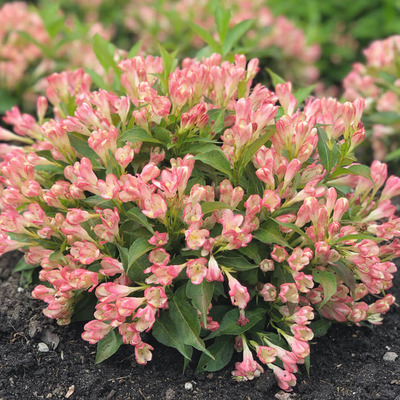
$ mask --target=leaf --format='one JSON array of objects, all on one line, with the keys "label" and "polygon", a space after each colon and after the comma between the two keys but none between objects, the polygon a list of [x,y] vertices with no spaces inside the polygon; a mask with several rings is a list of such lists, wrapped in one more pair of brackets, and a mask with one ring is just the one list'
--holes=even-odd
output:
[{"label": "leaf", "polygon": [[105,83],[103,78],[95,71],[89,68],[84,68],[85,72],[89,75],[92,80],[97,87],[103,89],[107,89],[108,87],[109,86]]},{"label": "leaf", "polygon": [[223,265],[225,267],[232,268],[236,271],[248,271],[259,267],[257,265],[250,262],[242,256],[238,255],[238,256],[229,257],[223,256],[225,257],[218,257],[217,260],[219,265]]},{"label": "leaf", "polygon": [[98,166],[102,166],[96,160],[100,158],[88,144],[87,137],[84,136],[77,133],[75,133],[67,132],[68,137],[72,147],[74,148],[77,153],[84,157],[87,157],[92,163],[93,167]]},{"label": "leaf", "polygon": [[350,290],[351,295],[354,299],[356,287],[356,280],[354,275],[350,268],[348,267],[343,263],[337,260],[336,264],[331,264],[331,266],[338,276],[342,279],[345,284]]},{"label": "leaf", "polygon": [[209,306],[211,302],[214,291],[214,284],[203,279],[202,284],[196,285],[189,281],[186,286],[186,296],[192,300],[192,305],[196,308],[201,312],[201,316],[204,326],[207,326],[207,314]]},{"label": "leaf", "polygon": [[128,254],[128,262],[127,271],[128,271],[135,261],[152,249],[153,249],[153,246],[148,243],[148,239],[144,237],[139,237],[141,238],[136,239],[134,243],[130,246]]},{"label": "leaf", "polygon": [[315,88],[316,86],[316,84],[303,88],[298,89],[294,94],[295,99],[297,100],[297,104],[299,105],[303,103],[303,102],[311,93]]},{"label": "leaf", "polygon": [[189,24],[192,30],[199,36],[210,46],[213,51],[217,53],[221,53],[221,47],[215,40],[210,33],[200,26],[192,22],[189,23]]},{"label": "leaf", "polygon": [[229,30],[227,34],[224,42],[222,45],[222,55],[225,56],[230,52],[233,47],[247,32],[251,27],[253,24],[254,20],[250,19],[249,20],[245,20],[239,23]]},{"label": "leaf", "polygon": [[283,237],[278,225],[272,220],[263,223],[258,230],[253,233],[253,236],[258,240],[264,243],[269,244],[277,244],[283,246],[290,247],[287,241]]},{"label": "leaf", "polygon": [[216,202],[205,202],[201,203],[201,208],[203,213],[206,214],[211,213],[218,210],[231,209],[235,209],[229,205],[219,201],[214,201]]},{"label": "leaf", "polygon": [[261,250],[258,245],[254,242],[250,242],[246,247],[242,247],[238,249],[239,252],[245,255],[250,259],[255,261],[258,264],[260,264],[262,260],[260,256]]},{"label": "leaf", "polygon": [[172,53],[168,53],[168,51],[160,44],[159,43],[159,48],[163,63],[163,70],[162,74],[164,78],[164,79],[168,80],[168,78],[174,67],[175,59],[175,58],[177,51],[175,51]]},{"label": "leaf", "polygon": [[152,331],[153,336],[157,339],[157,341],[168,347],[172,347],[178,350],[186,359],[190,360],[191,356],[187,350],[187,348],[179,338],[179,333],[174,323],[171,319],[169,311],[162,311],[159,318],[157,318],[153,326]]},{"label": "leaf", "polygon": [[215,20],[217,27],[218,34],[220,39],[220,43],[224,43],[227,34],[229,29],[229,25],[231,18],[231,11],[225,9],[219,5],[216,6],[214,17],[215,15]]},{"label": "leaf", "polygon": [[38,264],[36,265],[27,264],[24,258],[21,258],[13,270],[13,273],[18,272],[34,269],[38,267]]},{"label": "leaf", "polygon": [[60,10],[59,6],[56,2],[52,3],[46,2],[44,7],[38,9],[39,14],[50,37],[53,38],[64,28],[65,24],[64,17],[60,14]]},{"label": "leaf", "polygon": [[102,339],[97,343],[97,352],[95,362],[96,365],[104,361],[116,353],[119,348],[123,342],[122,337],[119,333],[117,329],[113,329]]},{"label": "leaf", "polygon": [[326,133],[322,128],[318,128],[318,142],[317,147],[320,160],[323,166],[326,170],[329,176],[331,169],[337,164],[339,153],[339,149],[335,140],[331,140],[332,149],[328,146],[329,141],[328,137]]},{"label": "leaf", "polygon": [[213,358],[212,354],[206,349],[203,340],[199,337],[200,329],[200,323],[196,309],[187,301],[182,297],[175,294],[169,302],[169,308],[170,316],[177,329],[178,333],[177,339],[181,341],[183,344],[192,346],[197,349],[207,354],[212,358]]},{"label": "leaf", "polygon": [[93,292],[90,293],[85,291],[85,295],[78,301],[74,304],[74,312],[71,320],[72,322],[83,321],[88,321],[93,319],[93,315],[95,311],[95,307],[97,303],[97,298]]},{"label": "leaf", "polygon": [[269,218],[274,221],[277,224],[281,226],[286,228],[291,229],[297,233],[301,236],[305,237],[306,239],[310,240],[307,234],[294,224],[292,223],[284,223],[271,217]]},{"label": "leaf", "polygon": [[196,160],[198,160],[216,169],[221,172],[222,172],[230,178],[231,178],[232,174],[231,169],[231,165],[222,151],[213,150],[208,152],[199,154],[193,158]]},{"label": "leaf", "polygon": [[147,218],[138,207],[132,207],[127,211],[126,215],[128,218],[133,220],[146,228],[153,234],[154,234],[154,230],[151,224],[149,223]]},{"label": "leaf", "polygon": [[309,354],[305,357],[304,362],[304,363],[307,373],[308,377],[310,377],[310,354]]},{"label": "leaf", "polygon": [[317,337],[324,336],[327,332],[330,327],[331,327],[332,323],[331,321],[321,317],[321,319],[311,323],[310,326],[313,332],[315,337]]},{"label": "leaf", "polygon": [[236,308],[226,313],[221,322],[218,330],[211,333],[206,339],[206,340],[223,335],[238,335],[243,333],[249,330],[266,317],[266,309],[260,308],[250,311],[246,311],[245,314],[246,318],[250,321],[245,325],[238,325],[237,321],[238,321],[240,315],[239,310]]},{"label": "leaf", "polygon": [[136,44],[132,46],[128,53],[127,57],[128,59],[133,58],[138,55],[139,52],[143,43],[143,41],[141,40],[136,43]]},{"label": "leaf", "polygon": [[332,179],[342,175],[352,174],[364,177],[372,181],[370,167],[369,167],[365,165],[352,165],[352,166],[345,168],[339,168],[333,172],[330,176],[330,179]]},{"label": "leaf", "polygon": [[172,133],[168,130],[162,127],[156,127],[154,130],[154,137],[166,146],[171,142],[171,137]]},{"label": "leaf", "polygon": [[385,239],[380,238],[367,234],[350,234],[341,237],[333,241],[332,244],[337,244],[335,243],[343,242],[349,240],[355,240],[360,241],[365,239],[370,240],[372,240],[376,242],[380,242]]},{"label": "leaf", "polygon": [[234,344],[235,340],[233,336],[226,337],[220,337],[215,340],[214,344],[207,349],[214,355],[214,360],[205,354],[202,354],[196,369],[196,372],[201,372],[205,371],[212,372],[217,371],[223,368],[228,364],[232,357],[234,350]]},{"label": "leaf", "polygon": [[246,149],[241,158],[240,165],[242,171],[246,168],[247,164],[251,161],[253,157],[260,148],[262,146],[267,142],[276,131],[275,125],[273,126],[269,126],[265,128],[266,133],[260,137],[249,146]]},{"label": "leaf", "polygon": [[387,155],[385,159],[386,162],[390,161],[397,160],[400,158],[400,148],[398,148]]},{"label": "leaf", "polygon": [[207,113],[209,116],[209,120],[210,124],[213,120],[215,122],[212,126],[212,132],[213,130],[215,134],[219,134],[224,128],[225,118],[226,109],[212,109],[207,111]]},{"label": "leaf", "polygon": [[119,146],[122,146],[127,142],[133,143],[138,142],[146,142],[160,144],[162,143],[157,139],[153,138],[147,131],[140,127],[134,127],[126,131],[121,135],[118,137],[117,142]]},{"label": "leaf", "polygon": [[101,36],[97,32],[93,39],[93,50],[98,60],[103,67],[106,73],[111,68],[120,72],[114,59],[115,47],[114,45],[106,40]]},{"label": "leaf", "polygon": [[337,283],[336,276],[330,272],[326,271],[314,270],[313,273],[313,280],[318,283],[322,284],[324,292],[324,298],[322,302],[318,304],[318,308],[322,308],[337,291]]},{"label": "leaf", "polygon": [[282,84],[286,83],[285,79],[284,79],[271,70],[272,69],[267,68],[266,69],[270,76],[274,87],[278,84]]}]

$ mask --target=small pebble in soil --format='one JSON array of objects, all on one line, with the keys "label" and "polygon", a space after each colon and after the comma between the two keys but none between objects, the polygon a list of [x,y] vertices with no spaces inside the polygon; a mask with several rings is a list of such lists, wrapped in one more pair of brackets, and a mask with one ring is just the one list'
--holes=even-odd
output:
[{"label": "small pebble in soil", "polygon": [[17,290],[18,293],[22,293],[26,290],[24,288],[20,287],[18,287]]},{"label": "small pebble in soil", "polygon": [[49,352],[49,348],[45,343],[41,342],[38,345],[38,350],[39,352],[43,352],[44,353]]},{"label": "small pebble in soil", "polygon": [[172,388],[168,388],[166,392],[165,399],[168,400],[173,400],[175,397],[175,392]]},{"label": "small pebble in soil", "polygon": [[398,357],[397,353],[393,352],[386,352],[383,357],[384,362],[385,361],[389,361],[394,362]]},{"label": "small pebble in soil", "polygon": [[193,390],[193,384],[190,382],[185,383],[185,386],[184,386],[186,390],[191,391]]}]

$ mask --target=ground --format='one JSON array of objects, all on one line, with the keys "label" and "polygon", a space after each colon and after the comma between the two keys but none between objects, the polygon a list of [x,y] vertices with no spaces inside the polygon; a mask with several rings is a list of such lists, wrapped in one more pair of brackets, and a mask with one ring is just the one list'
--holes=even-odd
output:
[{"label": "ground", "polygon": [[[371,329],[334,325],[326,336],[312,341],[310,378],[303,369],[298,376],[298,383],[293,393],[289,396],[280,391],[273,376],[269,371],[254,381],[238,383],[230,379],[234,363],[218,373],[196,375],[190,367],[182,374],[183,358],[172,349],[150,342],[155,348],[153,360],[145,366],[136,365],[132,347],[124,346],[112,357],[100,365],[94,365],[96,346],[84,342],[80,337],[84,324],[77,323],[61,327],[41,313],[45,303],[31,299],[30,290],[19,287],[19,274],[9,275],[10,269],[18,257],[14,254],[0,258],[0,400],[60,399],[85,400],[151,400],[211,399],[216,400],[237,399],[241,400],[296,399],[306,400],[363,399],[400,400],[400,358],[389,352],[400,354],[400,309],[396,307],[385,317],[384,324]],[[400,300],[400,280],[398,275],[391,291]],[[47,352],[39,352],[39,342],[42,350],[48,348]]]}]

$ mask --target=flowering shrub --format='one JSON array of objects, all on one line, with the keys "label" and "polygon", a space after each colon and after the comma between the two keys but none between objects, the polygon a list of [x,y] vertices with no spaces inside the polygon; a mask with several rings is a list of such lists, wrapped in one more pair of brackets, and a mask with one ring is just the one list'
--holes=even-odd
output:
[{"label": "flowering shrub", "polygon": [[99,34],[106,39],[110,39],[112,32],[103,28],[99,22],[83,27],[78,20],[68,16],[63,16],[56,4],[47,4],[45,8],[39,10],[29,6],[24,2],[4,3],[0,10],[0,95],[0,112],[3,112],[18,103],[25,102],[26,108],[32,109],[38,92],[43,91],[41,79],[52,72],[70,68],[84,67],[99,70],[100,66],[95,55],[92,50],[92,39],[95,34]]},{"label": "flowering shrub", "polygon": [[[151,0],[136,2],[128,2],[125,11],[125,26],[142,40],[144,49],[150,53],[156,49],[157,42],[161,42],[168,49],[175,50],[179,42],[180,53],[186,56],[195,55],[193,51],[201,49],[205,41],[214,52],[221,52],[218,48],[218,37],[222,44],[226,36],[231,29],[236,30],[235,35],[246,33],[241,39],[241,50],[250,55],[256,54],[263,63],[274,70],[285,70],[285,79],[290,79],[299,84],[305,85],[313,83],[317,80],[319,74],[318,70],[314,65],[320,54],[320,49],[318,45],[308,45],[303,31],[297,28],[294,23],[282,15],[275,17],[263,0],[242,1],[238,0],[225,0],[220,3],[228,10],[219,7],[218,2],[207,0],[196,1],[192,0],[177,2],[159,2]],[[231,17],[231,21],[224,27],[224,22]]]},{"label": "flowering shrub", "polygon": [[366,100],[365,125],[372,131],[371,142],[375,158],[382,160],[389,154],[388,160],[400,158],[399,142],[400,128],[400,74],[398,62],[400,55],[400,36],[392,36],[384,40],[375,41],[365,50],[366,64],[354,63],[353,69],[343,81],[343,85],[345,90],[344,97],[351,101],[358,97],[364,97]]},{"label": "flowering shrub", "polygon": [[3,136],[26,143],[25,148],[9,148],[0,165],[1,178],[0,253],[20,248],[26,255],[16,268],[28,275],[38,266],[40,283],[33,291],[33,297],[48,304],[43,313],[63,326],[72,320],[89,319],[81,338],[98,347],[97,363],[112,355],[122,343],[134,346],[137,363],[146,364],[152,357],[153,347],[145,342],[149,331],[159,342],[177,349],[188,363],[195,348],[202,352],[197,371],[214,371],[225,367],[235,351],[243,351],[243,362],[237,362],[233,375],[236,380],[254,379],[267,368],[273,371],[281,388],[291,391],[299,364],[309,364],[309,340],[326,332],[332,321],[350,324],[379,324],[395,298],[384,291],[391,287],[395,266],[390,260],[400,254],[400,223],[390,199],[400,193],[400,178],[387,176],[386,165],[375,160],[370,168],[354,163],[353,151],[366,137],[361,118],[365,102],[360,99],[343,104],[334,99],[309,99],[301,109],[305,91],[292,92],[290,82],[276,85],[274,93],[260,84],[251,87],[258,70],[258,60],[236,55],[232,64],[215,54],[201,62],[186,58],[178,69],[172,56],[163,51],[163,58],[137,57],[119,62],[121,88],[120,92],[90,91],[90,77],[82,71],[50,75],[47,97],[54,109],[54,119],[44,119],[47,103],[44,97],[39,100],[38,120],[15,109],[6,114],[7,123],[13,125],[15,134],[3,130]]}]

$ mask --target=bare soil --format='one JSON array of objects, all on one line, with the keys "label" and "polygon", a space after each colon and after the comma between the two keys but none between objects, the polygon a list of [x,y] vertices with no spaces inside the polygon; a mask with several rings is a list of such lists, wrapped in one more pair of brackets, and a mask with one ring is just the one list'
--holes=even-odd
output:
[{"label": "bare soil", "polygon": [[[12,253],[0,258],[0,400],[61,399],[98,400],[203,399],[221,400],[234,399],[245,400],[272,399],[277,398],[281,400],[298,399],[304,400],[363,399],[400,400],[400,357],[393,361],[385,361],[384,356],[388,351],[400,354],[400,310],[395,306],[386,316],[383,325],[371,329],[334,325],[326,336],[315,340],[311,349],[310,378],[303,369],[298,376],[298,384],[292,394],[288,395],[281,392],[269,370],[255,381],[238,383],[230,379],[235,360],[225,369],[217,373],[195,374],[191,366],[182,374],[183,358],[174,350],[149,340],[155,348],[153,361],[144,366],[136,365],[132,346],[122,346],[116,355],[99,365],[94,364],[96,348],[81,339],[83,324],[78,322],[62,328],[42,314],[44,304],[31,298],[31,288],[20,288],[19,274],[11,275],[10,271],[20,255]],[[400,301],[400,279],[397,275],[392,292]],[[39,343],[46,344],[50,349],[46,352],[39,352]]]}]

